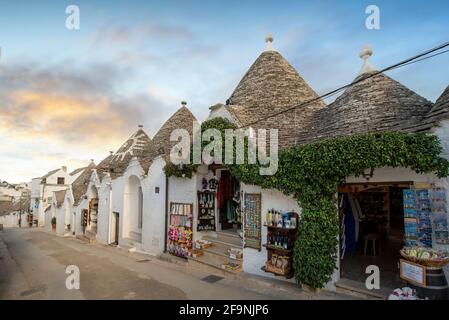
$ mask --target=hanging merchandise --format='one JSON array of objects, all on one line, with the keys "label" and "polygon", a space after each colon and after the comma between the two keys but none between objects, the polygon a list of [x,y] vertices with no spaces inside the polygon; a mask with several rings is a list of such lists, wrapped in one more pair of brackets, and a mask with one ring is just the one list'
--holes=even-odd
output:
[{"label": "hanging merchandise", "polygon": [[432,247],[432,237],[431,214],[431,209],[430,202],[429,193],[427,189],[420,189],[415,191],[417,195],[416,198],[418,218],[417,220],[418,224],[418,243],[419,243],[427,247]]},{"label": "hanging merchandise", "polygon": [[438,187],[433,187],[430,191],[433,225],[435,238],[435,242],[438,244],[449,244],[449,236],[447,220],[447,216],[446,205],[447,207],[446,198],[446,189]]},{"label": "hanging merchandise", "polygon": [[198,218],[197,231],[216,231],[215,224],[215,192],[207,191],[198,191]]},{"label": "hanging merchandise", "polygon": [[261,194],[253,194],[245,193],[244,210],[244,218],[245,222],[244,227],[244,239],[245,247],[253,248],[261,251]]},{"label": "hanging merchandise", "polygon": [[419,245],[427,247],[432,247],[432,235],[431,212],[431,207],[429,195],[429,191],[426,189],[408,189],[403,191],[404,213],[405,242],[406,246],[412,246]]},{"label": "hanging merchandise", "polygon": [[192,204],[180,203],[176,203],[172,202],[170,205],[170,224],[168,228],[167,236],[168,240],[167,249],[170,254],[177,256],[187,258],[189,251],[192,247],[192,242],[193,234],[192,230],[193,206]]},{"label": "hanging merchandise", "polygon": [[217,208],[223,208],[227,200],[228,200],[232,199],[233,195],[232,178],[230,175],[225,175],[219,180],[217,190]]},{"label": "hanging merchandise", "polygon": [[208,182],[206,178],[203,178],[201,183],[202,185],[202,190],[207,190],[208,186]]},{"label": "hanging merchandise", "polygon": [[209,187],[209,189],[212,190],[216,190],[217,188],[218,182],[216,178],[212,178],[208,181]]}]

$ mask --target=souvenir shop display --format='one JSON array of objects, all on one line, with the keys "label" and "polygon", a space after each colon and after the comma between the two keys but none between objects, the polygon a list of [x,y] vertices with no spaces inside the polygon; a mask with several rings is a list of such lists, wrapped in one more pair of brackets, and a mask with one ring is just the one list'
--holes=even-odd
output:
[{"label": "souvenir shop display", "polygon": [[403,287],[402,289],[400,288],[394,289],[393,292],[389,295],[388,300],[421,300],[421,299],[417,297],[416,292],[417,291],[409,287]]},{"label": "souvenir shop display", "polygon": [[443,267],[449,263],[449,257],[447,253],[429,248],[413,246],[411,247],[407,247],[403,248],[400,252],[402,257],[409,261],[428,267],[439,268]]},{"label": "souvenir shop display", "polygon": [[244,217],[245,221],[244,228],[244,247],[254,248],[260,251],[261,249],[261,194],[255,194],[245,193],[244,210]]},{"label": "souvenir shop display", "polygon": [[197,231],[216,231],[215,222],[215,199],[216,195],[215,192],[209,191],[198,191],[198,218]]},{"label": "souvenir shop display", "polygon": [[212,190],[216,190],[217,188],[218,182],[216,178],[211,178],[208,182],[209,189]]},{"label": "souvenir shop display", "polygon": [[431,300],[449,300],[449,286],[443,269],[449,262],[449,257],[447,252],[432,249],[419,246],[413,247],[406,247],[399,251],[403,259],[400,260],[400,277],[407,282],[410,287],[416,290],[417,296],[422,299],[427,298]]},{"label": "souvenir shop display", "polygon": [[203,190],[207,190],[208,188],[208,182],[206,178],[202,178],[202,183],[201,181],[202,189]]},{"label": "souvenir shop display", "polygon": [[264,271],[269,272],[289,278],[293,277],[293,248],[297,236],[299,216],[296,212],[283,212],[273,209],[271,209],[266,212],[265,225],[268,229],[266,242],[263,246],[267,249],[267,260],[265,264],[262,268]]},{"label": "souvenir shop display", "polygon": [[168,241],[167,248],[170,254],[177,256],[186,258],[189,254],[189,251],[192,247],[192,239],[193,231],[192,233],[193,217],[193,205],[184,203],[176,203],[172,202],[170,205],[170,217],[167,238],[168,236]]},{"label": "souvenir shop display", "polygon": [[231,259],[238,260],[243,258],[243,251],[241,249],[235,248],[231,248],[228,250],[229,258]]},{"label": "souvenir shop display", "polygon": [[430,190],[430,192],[432,215],[433,229],[434,227],[435,242],[438,244],[449,244],[449,236],[447,220],[447,211],[446,192],[445,188],[435,187]]},{"label": "souvenir shop display", "polygon": [[196,249],[204,249],[209,247],[212,246],[212,242],[206,240],[200,239],[201,240],[197,240],[193,243],[193,247]]},{"label": "souvenir shop display", "polygon": [[189,257],[196,258],[200,257],[204,255],[204,252],[202,250],[193,248],[189,250],[188,255]]},{"label": "souvenir shop display", "polygon": [[411,246],[418,245],[428,247],[432,247],[432,236],[431,213],[431,207],[428,189],[407,189],[403,191],[404,213],[405,240],[406,246]]}]

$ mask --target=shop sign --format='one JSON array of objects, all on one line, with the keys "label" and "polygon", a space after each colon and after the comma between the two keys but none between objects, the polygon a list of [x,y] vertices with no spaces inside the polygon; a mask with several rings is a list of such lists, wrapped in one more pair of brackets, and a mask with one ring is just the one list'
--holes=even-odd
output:
[{"label": "shop sign", "polygon": [[426,269],[424,266],[405,260],[401,259],[400,262],[400,277],[408,282],[418,285],[422,287],[426,287]]}]

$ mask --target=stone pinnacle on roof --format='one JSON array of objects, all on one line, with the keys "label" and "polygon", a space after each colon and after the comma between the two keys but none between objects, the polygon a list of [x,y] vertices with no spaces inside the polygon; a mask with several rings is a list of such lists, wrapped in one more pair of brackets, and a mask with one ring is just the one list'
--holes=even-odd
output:
[{"label": "stone pinnacle on roof", "polygon": [[359,54],[359,57],[364,60],[363,65],[359,73],[359,75],[370,72],[375,71],[377,70],[370,64],[369,59],[372,56],[373,52],[373,51],[370,45],[369,44],[365,44],[362,48]]},{"label": "stone pinnacle on roof", "polygon": [[270,33],[268,33],[265,38],[265,41],[267,44],[265,51],[277,51],[273,48],[272,44],[274,39],[273,38],[272,34]]}]

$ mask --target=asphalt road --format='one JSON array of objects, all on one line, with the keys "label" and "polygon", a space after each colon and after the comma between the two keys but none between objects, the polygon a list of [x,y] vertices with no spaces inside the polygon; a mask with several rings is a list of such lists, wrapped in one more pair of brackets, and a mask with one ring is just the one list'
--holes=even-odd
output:
[{"label": "asphalt road", "polygon": [[[308,294],[291,285],[278,284],[279,282],[265,282],[242,276],[237,277],[233,276],[225,277],[214,283],[205,282],[203,278],[211,274],[210,270],[204,270],[186,265],[163,261],[155,257],[132,253],[110,246],[87,244],[77,239],[60,237],[38,229],[6,229],[0,232],[0,299],[317,299],[345,299],[346,297],[332,293],[323,293],[319,297]],[[69,275],[65,273],[68,265],[76,265],[80,271],[80,290],[66,288],[66,280]]]}]

